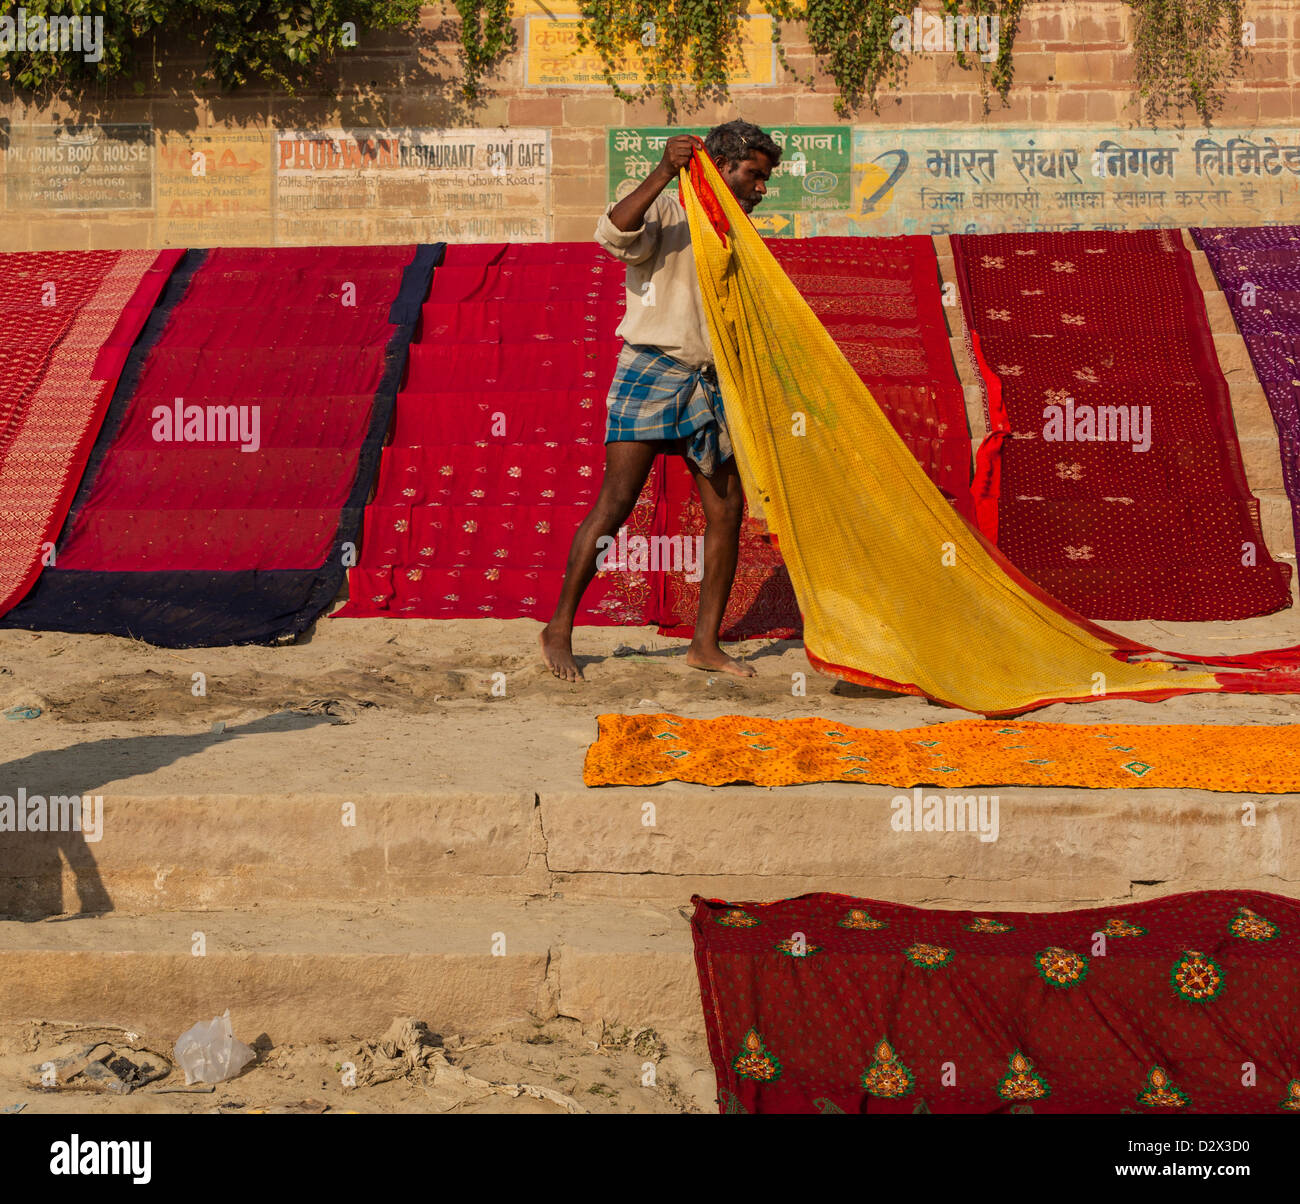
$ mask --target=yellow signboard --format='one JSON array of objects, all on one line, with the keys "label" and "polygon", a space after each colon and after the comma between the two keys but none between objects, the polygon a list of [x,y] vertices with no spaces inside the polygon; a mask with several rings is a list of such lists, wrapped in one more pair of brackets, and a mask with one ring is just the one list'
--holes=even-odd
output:
[{"label": "yellow signboard", "polygon": [[[607,87],[602,60],[594,48],[579,46],[579,20],[578,16],[528,15],[525,24],[526,85],[530,87]],[[742,62],[728,79],[731,87],[771,86],[775,81],[775,48],[771,40],[772,20],[771,16],[753,16],[742,19]],[[621,87],[634,88],[649,83],[648,76],[638,68],[636,53],[630,51],[614,77]]]}]

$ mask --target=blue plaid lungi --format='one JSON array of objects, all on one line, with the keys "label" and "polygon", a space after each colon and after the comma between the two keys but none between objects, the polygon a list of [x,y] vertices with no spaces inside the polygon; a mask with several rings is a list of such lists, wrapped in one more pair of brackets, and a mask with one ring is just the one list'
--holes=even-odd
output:
[{"label": "blue plaid lungi", "polygon": [[707,476],[712,476],[719,465],[733,454],[715,369],[694,370],[655,348],[624,343],[607,400],[608,414],[606,442],[689,439],[687,457]]}]

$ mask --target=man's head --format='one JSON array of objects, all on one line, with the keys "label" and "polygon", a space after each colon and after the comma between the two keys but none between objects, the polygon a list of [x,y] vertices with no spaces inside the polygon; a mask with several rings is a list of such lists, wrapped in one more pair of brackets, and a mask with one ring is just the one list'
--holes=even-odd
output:
[{"label": "man's head", "polygon": [[704,139],[705,147],[731,191],[745,212],[750,213],[766,194],[766,182],[780,161],[782,149],[756,125],[737,120],[713,128]]}]

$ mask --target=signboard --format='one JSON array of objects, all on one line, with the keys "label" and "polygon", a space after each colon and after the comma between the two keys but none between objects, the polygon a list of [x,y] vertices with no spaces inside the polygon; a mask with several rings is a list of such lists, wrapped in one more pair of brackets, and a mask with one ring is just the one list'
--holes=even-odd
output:
[{"label": "signboard", "polygon": [[6,156],[5,189],[8,209],[35,209],[47,212],[122,210],[149,210],[153,208],[154,135],[150,126],[139,124],[89,124],[77,126],[13,127]]},{"label": "signboard", "polygon": [[978,233],[1033,230],[1126,229],[1257,223],[1270,211],[1290,221],[1300,197],[1300,131],[1278,130],[1152,131],[1148,130],[1054,129],[887,130],[875,127],[854,129],[852,204],[845,213],[810,214],[799,223],[804,236]]},{"label": "signboard", "polygon": [[[789,126],[767,130],[784,154],[768,185],[767,195],[752,216],[755,224],[765,235],[795,236],[803,213],[848,212],[852,197],[852,130],[846,126]],[[608,170],[610,200],[619,200],[633,190],[659,163],[667,138],[683,133],[706,134],[709,127],[622,127],[609,130]]]},{"label": "signboard", "polygon": [[[532,87],[607,88],[603,62],[592,46],[582,47],[578,43],[579,16],[530,15],[525,18],[525,86]],[[776,77],[776,51],[772,39],[772,17],[765,15],[741,18],[741,62],[728,78],[729,87],[772,86]],[[621,88],[635,88],[650,83],[649,77],[636,65],[636,55],[630,55],[613,74]]]},{"label": "signboard", "polygon": [[549,238],[550,131],[537,128],[494,129],[300,130],[279,132],[276,148],[276,243],[294,245],[452,240],[460,242],[544,241]]},{"label": "signboard", "polygon": [[269,245],[273,242],[273,168],[274,145],[270,131],[204,131],[163,134],[157,149],[157,223],[159,244],[172,247],[193,247]]}]

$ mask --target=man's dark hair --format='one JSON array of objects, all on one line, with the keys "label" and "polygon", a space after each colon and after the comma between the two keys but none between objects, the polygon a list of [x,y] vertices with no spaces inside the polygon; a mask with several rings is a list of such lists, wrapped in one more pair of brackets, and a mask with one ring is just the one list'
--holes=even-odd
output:
[{"label": "man's dark hair", "polygon": [[764,131],[754,124],[737,120],[713,127],[704,139],[706,150],[714,161],[729,168],[748,158],[756,152],[761,152],[770,157],[774,168],[780,162],[782,150]]}]

